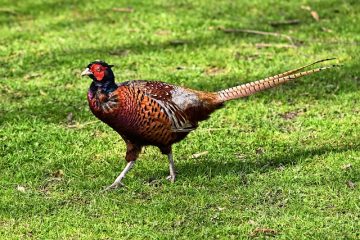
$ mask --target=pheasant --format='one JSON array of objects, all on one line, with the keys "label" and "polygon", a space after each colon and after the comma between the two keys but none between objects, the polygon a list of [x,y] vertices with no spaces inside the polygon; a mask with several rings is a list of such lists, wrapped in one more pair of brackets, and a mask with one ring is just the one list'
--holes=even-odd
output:
[{"label": "pheasant", "polygon": [[184,139],[189,133],[197,128],[199,122],[208,119],[211,113],[223,106],[226,101],[245,97],[260,91],[271,88],[297,78],[312,74],[336,66],[336,65],[325,66],[306,71],[300,71],[305,68],[321,62],[329,61],[334,58],[321,60],[271,77],[237,86],[216,92],[205,92],[158,81],[133,80],[115,84],[115,77],[111,66],[104,61],[98,60],[91,62],[80,76],[89,76],[92,80],[87,96],[90,109],[96,117],[108,125],[120,135],[125,142],[127,149],[125,158],[127,165],[111,185],[106,190],[112,189],[123,186],[122,180],[134,164],[143,146],[152,145],[158,147],[162,153],[167,155],[169,163],[170,175],[166,178],[174,183],[176,175],[175,166],[172,153],[172,145]]}]

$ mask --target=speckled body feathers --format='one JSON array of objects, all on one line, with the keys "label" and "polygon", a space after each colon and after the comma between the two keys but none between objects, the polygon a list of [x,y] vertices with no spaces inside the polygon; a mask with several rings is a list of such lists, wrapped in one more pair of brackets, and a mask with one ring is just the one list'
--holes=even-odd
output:
[{"label": "speckled body feathers", "polygon": [[222,106],[222,103],[216,102],[216,94],[201,92],[176,86],[162,82],[150,81],[136,80],[119,84],[113,91],[109,92],[102,88],[93,86],[89,88],[88,97],[89,105],[94,115],[107,124],[120,134],[125,141],[141,146],[148,145],[153,145],[158,146],[163,153],[168,153],[172,144],[181,140],[191,131],[197,127],[199,121],[207,119],[213,111]]}]

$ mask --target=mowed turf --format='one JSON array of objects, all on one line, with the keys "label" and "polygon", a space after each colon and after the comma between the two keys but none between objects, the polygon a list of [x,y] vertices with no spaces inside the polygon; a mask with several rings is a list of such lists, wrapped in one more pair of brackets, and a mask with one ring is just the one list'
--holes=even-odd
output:
[{"label": "mowed turf", "polygon": [[[360,239],[360,188],[360,93],[359,89],[360,57],[360,3],[356,0],[298,1],[91,1],[0,0],[0,24],[0,239],[250,239],[254,238],[299,239]],[[87,106],[86,95],[91,79],[79,77],[81,72],[92,60],[102,59],[113,65],[118,82],[133,79],[158,80],[202,90],[215,91],[272,75],[328,57],[337,57],[334,62],[344,66],[300,79],[281,87],[228,103],[182,142],[174,145],[173,151],[178,174],[175,184],[167,182],[168,162],[158,149],[148,146],[124,181],[126,188],[104,193],[102,189],[113,181],[124,166],[125,145],[118,135],[92,115]],[[226,29],[243,29],[282,33],[275,36],[223,31]],[[269,23],[296,19],[299,23],[274,26]]]}]

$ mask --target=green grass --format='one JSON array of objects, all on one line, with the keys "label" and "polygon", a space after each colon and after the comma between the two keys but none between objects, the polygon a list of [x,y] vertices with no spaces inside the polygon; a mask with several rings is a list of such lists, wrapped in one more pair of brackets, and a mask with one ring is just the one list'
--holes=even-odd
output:
[{"label": "green grass", "polygon": [[[1,0],[0,15],[0,100],[0,239],[141,239],[225,239],[268,238],[270,233],[263,233],[261,229],[275,230],[274,239],[360,239],[360,227],[360,93],[359,89],[360,57],[360,5],[357,0],[299,1],[167,1],[61,1],[30,0],[25,1]],[[327,57],[337,57],[343,67],[307,77],[273,90],[228,103],[226,107],[216,112],[185,140],[174,146],[175,163],[179,172],[176,184],[167,183],[168,166],[166,157],[153,147],[147,148],[125,180],[126,188],[104,193],[99,191],[111,183],[124,166],[125,144],[111,129],[94,118],[88,109],[86,95],[90,80],[78,76],[90,61],[101,58],[114,65],[118,82],[133,79],[155,79],[203,90],[216,90],[259,79]],[[300,45],[295,48],[277,47],[290,42],[285,38],[246,34],[229,34],[219,31],[218,27],[250,29],[277,32],[291,36]],[[299,18],[300,25],[273,27],[268,22]],[[309,6],[319,14],[320,22],[315,21],[303,6]],[[67,121],[68,114],[72,112],[77,128],[70,128]],[[112,8],[132,7],[134,12],[115,12]],[[208,151],[207,155],[193,159],[191,154]],[[274,47],[256,48],[258,43],[269,43]],[[296,117],[289,119],[282,117],[288,113],[294,113]],[[220,69],[212,75],[207,73],[213,67]],[[183,44],[170,44],[176,40]]]}]

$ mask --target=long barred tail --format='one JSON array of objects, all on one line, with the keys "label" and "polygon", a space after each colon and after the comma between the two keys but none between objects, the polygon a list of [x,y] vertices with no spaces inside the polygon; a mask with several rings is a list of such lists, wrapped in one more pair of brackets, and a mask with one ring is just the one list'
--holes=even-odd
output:
[{"label": "long barred tail", "polygon": [[293,70],[288,71],[277,75],[260,80],[244,84],[227,89],[223,90],[217,92],[218,100],[219,102],[223,102],[244,97],[248,96],[253,94],[276,86],[282,84],[291,80],[312,74],[320,71],[338,66],[339,65],[334,65],[326,66],[306,71],[300,72],[299,71],[305,68],[321,62],[330,61],[328,60],[333,60],[336,58],[326,59],[320,60]]}]

